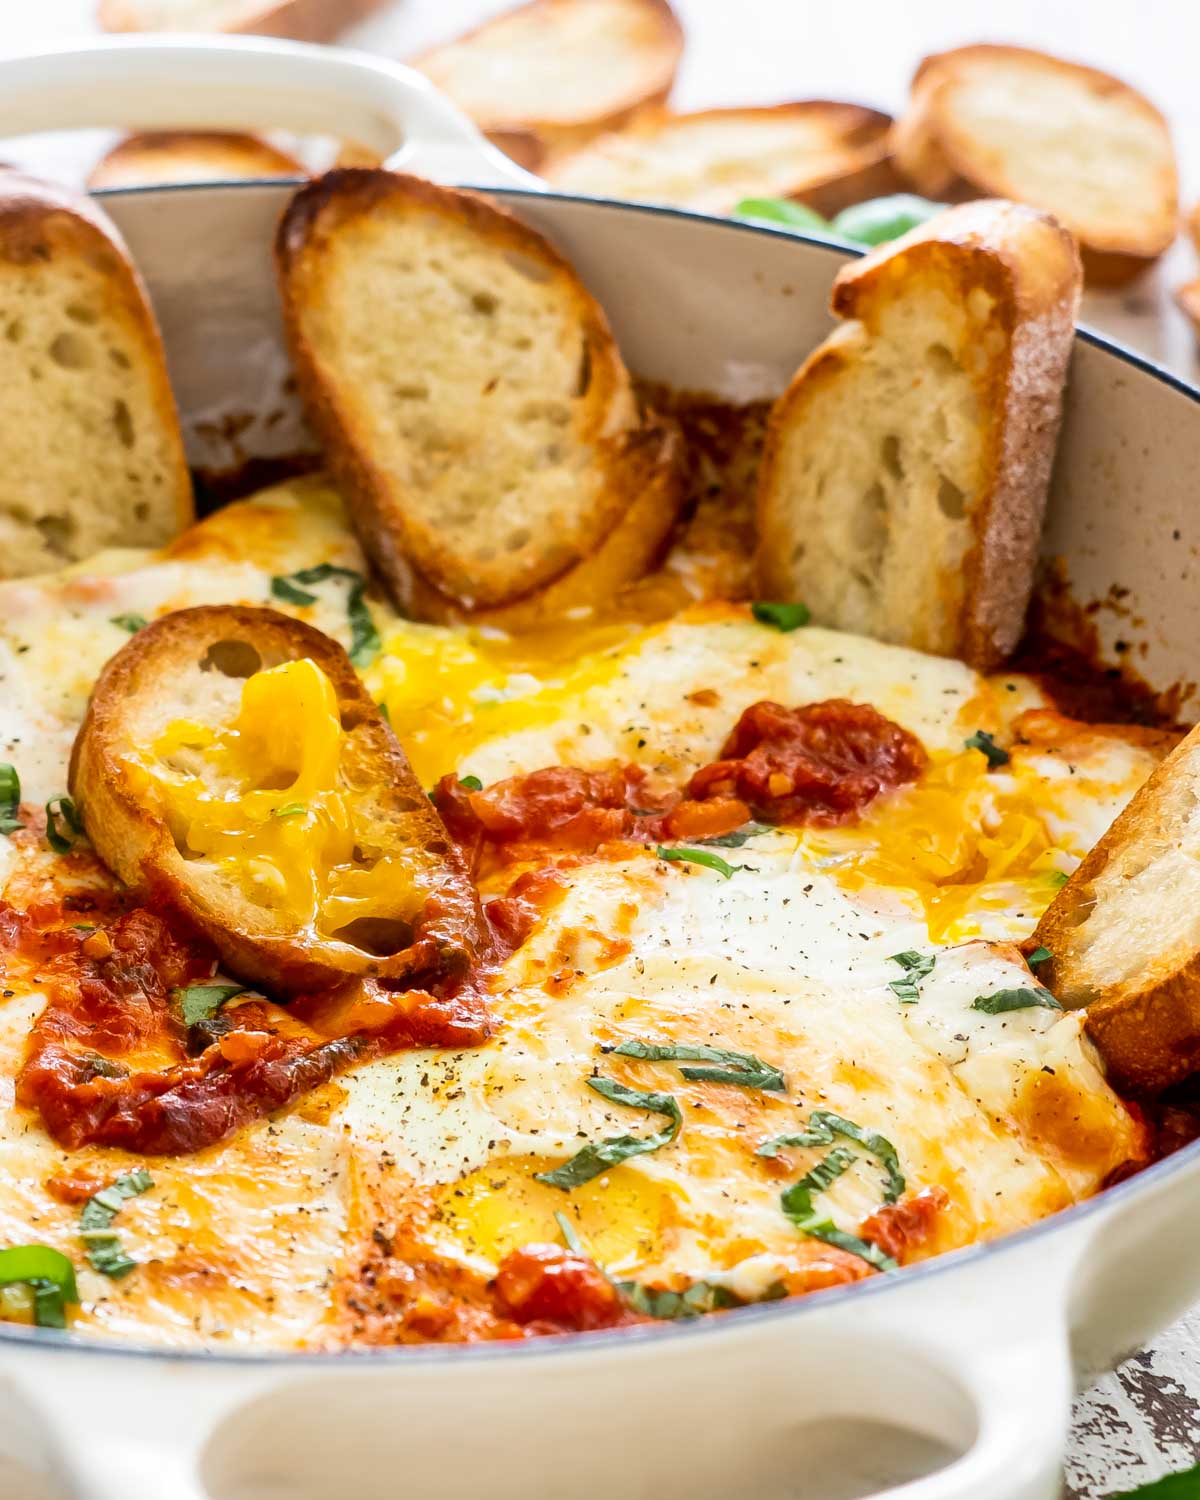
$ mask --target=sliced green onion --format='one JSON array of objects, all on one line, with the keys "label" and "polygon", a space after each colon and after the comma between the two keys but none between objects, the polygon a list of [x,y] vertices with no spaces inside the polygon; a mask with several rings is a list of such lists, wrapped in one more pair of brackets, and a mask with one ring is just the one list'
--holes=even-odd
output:
[{"label": "sliced green onion", "polygon": [[1028,1008],[1043,1008],[1062,1011],[1062,1006],[1050,991],[1041,986],[1030,988],[1019,988],[1002,990],[987,996],[980,996],[973,1000],[971,1009],[992,1015]]},{"label": "sliced green onion", "polygon": [[369,666],[381,648],[381,640],[365,599],[366,577],[353,570],[325,563],[284,576],[274,576],[271,581],[271,592],[274,597],[296,605],[308,605],[316,602],[317,596],[298,586],[319,584],[335,577],[349,582],[347,597],[347,614],[351,630],[350,661],[357,667]]},{"label": "sliced green onion", "polygon": [[1011,757],[1009,752],[997,745],[990,734],[982,730],[977,730],[963,742],[965,748],[978,750],[986,756],[989,771],[1010,763]]},{"label": "sliced green onion", "polygon": [[771,626],[783,633],[789,633],[809,623],[812,615],[804,603],[780,603],[757,601],[751,604],[751,612],[754,619],[760,623]]},{"label": "sliced green onion", "polygon": [[706,1081],[736,1084],[743,1087],[768,1091],[782,1091],[787,1087],[784,1075],[778,1068],[752,1055],[725,1049],[693,1044],[649,1043],[634,1039],[608,1049],[614,1054],[650,1061],[680,1061],[710,1063],[718,1066],[680,1068],[682,1075],[687,1081]]},{"label": "sliced green onion", "polygon": [[665,861],[686,862],[695,864],[714,870],[726,879],[731,878],[737,867],[731,865],[718,855],[704,849],[658,846],[656,850],[657,857]]},{"label": "sliced green onion", "polygon": [[74,1266],[68,1257],[52,1247],[38,1244],[31,1244],[0,1249],[0,1285],[24,1284],[32,1290],[35,1325],[43,1327],[66,1328],[65,1307],[79,1302]]},{"label": "sliced green onion", "polygon": [[83,824],[75,803],[70,796],[62,795],[51,799],[45,805],[47,822],[46,839],[53,850],[61,855],[70,851],[76,836],[83,834]]},{"label": "sliced green onion", "polygon": [[245,992],[244,987],[234,984],[194,985],[174,992],[177,1001],[180,1020],[187,1027],[212,1019],[229,999]]},{"label": "sliced green onion", "polygon": [[673,1142],[682,1127],[682,1114],[676,1098],[668,1094],[635,1090],[611,1079],[593,1076],[586,1080],[589,1087],[609,1101],[626,1107],[644,1109],[667,1117],[670,1123],[664,1130],[645,1136],[620,1135],[589,1144],[555,1169],[537,1175],[535,1179],[564,1190],[581,1185],[635,1156],[655,1151]]},{"label": "sliced green onion", "polygon": [[140,614],[134,613],[125,613],[110,618],[110,623],[132,634],[136,633],[147,626],[148,620]]}]

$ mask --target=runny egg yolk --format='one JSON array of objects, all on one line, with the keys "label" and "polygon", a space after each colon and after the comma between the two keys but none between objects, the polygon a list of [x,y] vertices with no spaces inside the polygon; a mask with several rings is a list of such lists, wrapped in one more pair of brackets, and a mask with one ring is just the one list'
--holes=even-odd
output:
[{"label": "runny egg yolk", "polygon": [[313,661],[301,658],[257,673],[245,680],[237,714],[225,728],[181,719],[170,724],[154,744],[154,764],[148,768],[160,785],[174,839],[187,857],[211,860],[254,901],[277,912],[300,930],[335,938],[360,921],[410,919],[421,902],[422,851],[380,843],[383,830],[343,775],[342,757],[347,743],[332,682]]},{"label": "runny egg yolk", "polygon": [[554,1213],[563,1213],[590,1255],[616,1275],[660,1256],[665,1235],[676,1221],[675,1196],[683,1190],[662,1185],[624,1165],[567,1192],[536,1180],[535,1173],[547,1171],[559,1162],[537,1157],[518,1157],[486,1166],[441,1189],[436,1214],[462,1250],[498,1263],[509,1251],[531,1242],[562,1243],[563,1235]]},{"label": "runny egg yolk", "polygon": [[632,622],[600,626],[557,624],[553,632],[514,638],[499,631],[470,630],[460,632],[405,622],[388,634],[378,661],[365,674],[371,694],[382,703],[421,783],[429,787],[442,775],[455,771],[475,747],[500,735],[555,723],[588,689],[609,682],[618,671],[623,648],[644,635],[644,626]]},{"label": "runny egg yolk", "polygon": [[877,800],[858,823],[842,828],[814,830],[805,835],[804,844],[818,859],[828,859],[831,874],[851,891],[878,886],[911,890],[921,903],[933,942],[959,942],[979,934],[978,914],[988,910],[1007,911],[1017,906],[1031,922],[1041,914],[1065,878],[1066,854],[1052,839],[1036,802],[1019,778],[989,772],[983,757],[974,751],[935,755],[918,783]]}]

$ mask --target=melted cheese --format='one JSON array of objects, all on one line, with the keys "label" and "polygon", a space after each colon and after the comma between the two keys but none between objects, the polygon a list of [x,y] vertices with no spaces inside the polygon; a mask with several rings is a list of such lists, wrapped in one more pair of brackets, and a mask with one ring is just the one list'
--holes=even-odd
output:
[{"label": "melted cheese", "polygon": [[[475,1051],[402,1053],[361,1067],[281,1121],[252,1127],[195,1159],[153,1165],[155,1188],[122,1210],[121,1230],[140,1269],[116,1285],[84,1270],[81,1327],[185,1345],[227,1336],[283,1345],[344,1339],[329,1309],[354,1282],[362,1240],[402,1209],[429,1261],[490,1272],[514,1245],[558,1238],[561,1212],[612,1274],[673,1285],[699,1277],[756,1297],[787,1275],[806,1243],[780,1209],[780,1190],[819,1160],[820,1148],[793,1148],[772,1165],[755,1147],[826,1108],[888,1136],[910,1187],[941,1186],[950,1201],[924,1254],[1014,1229],[1090,1193],[1137,1147],[1137,1126],[1106,1083],[1076,1015],[1036,1007],[991,1016],[974,999],[1031,983],[1011,940],[1027,935],[1059,882],[1155,765],[1155,751],[1118,732],[1079,727],[1067,743],[1014,744],[1010,763],[993,771],[963,741],[981,727],[1011,745],[1018,716],[1044,704],[1036,685],[1018,676],[984,680],[964,665],[810,627],[781,635],[736,606],[703,605],[649,628],[635,620],[524,639],[403,622],[371,600],[384,649],[364,674],[427,785],[451,771],[491,781],[559,762],[590,767],[632,762],[680,783],[716,754],[743,708],[765,697],[793,706],[836,696],[871,704],[918,736],[932,757],[927,773],[846,828],[764,833],[726,854],[734,876],[644,854],[584,862],[494,983],[495,1037]],[[302,608],[274,596],[271,578],[324,562],[361,571],[365,565],[328,486],[311,479],[224,509],[167,549],[0,588],[0,757],[17,764],[30,802],[64,791],[68,750],[96,673],[128,637],[111,619],[207,602],[269,603],[349,642],[344,590],[326,585]],[[355,811],[328,796],[338,743],[326,685],[303,666],[251,679],[238,721],[213,733],[175,724],[157,748],[191,842],[311,917],[325,910]],[[0,1009],[0,1241],[44,1239],[78,1256],[75,1211],[49,1201],[40,1183],[66,1159],[12,1098],[12,1079],[39,996],[29,992]],[[676,1096],[684,1119],[678,1139],[565,1193],[536,1177],[601,1136],[657,1130],[661,1119],[609,1103],[586,1085],[593,1072]],[[602,1048],[630,1039],[719,1046],[762,1057],[785,1073],[784,1094],[683,1079],[678,1065],[619,1058]],[[880,1205],[880,1166],[862,1152],[819,1202],[847,1232]],[[20,855],[0,838],[0,883],[15,901],[55,867],[45,849]],[[937,959],[909,1006],[889,986],[902,974],[892,955],[912,948]],[[119,1151],[82,1152],[89,1170],[112,1175],[132,1165]],[[371,905],[390,899],[390,887],[342,893]],[[304,819],[270,816],[297,800],[309,807]],[[179,768],[215,771],[209,791]],[[372,1185],[388,1180],[386,1214]]]}]

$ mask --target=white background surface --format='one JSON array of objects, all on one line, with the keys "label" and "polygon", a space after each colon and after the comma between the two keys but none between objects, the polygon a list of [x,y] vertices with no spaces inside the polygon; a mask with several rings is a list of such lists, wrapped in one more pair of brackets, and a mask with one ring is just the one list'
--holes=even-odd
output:
[{"label": "white background surface", "polygon": [[[1113,71],[1149,94],[1170,120],[1180,157],[1186,206],[1200,197],[1200,2],[1189,0],[1009,0],[1003,5],[972,0],[704,0],[674,0],[688,31],[688,49],[675,98],[684,107],[821,97],[853,99],[895,112],[902,106],[913,65],[927,52],[971,41],[1013,41],[1038,46]],[[1200,1459],[1200,1318],[1197,1313],[1079,1402],[1068,1483],[1080,1495],[1103,1496]],[[1169,300],[1174,287],[1200,273],[1193,249],[1182,241],[1155,272],[1121,293],[1089,297],[1084,317],[1188,378],[1200,380],[1191,330]],[[402,59],[506,6],[506,0],[398,0],[346,40]],[[9,52],[76,37],[93,30],[94,0],[0,0],[0,47]],[[97,151],[42,143],[34,151],[46,160],[75,162],[82,171]],[[29,158],[27,149],[2,147],[4,158]]]}]

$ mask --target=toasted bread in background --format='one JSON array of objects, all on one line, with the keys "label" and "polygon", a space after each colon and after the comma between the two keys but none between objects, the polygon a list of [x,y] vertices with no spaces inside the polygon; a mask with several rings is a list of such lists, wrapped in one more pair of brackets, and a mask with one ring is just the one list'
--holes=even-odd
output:
[{"label": "toasted bread in background", "polygon": [[121,140],[97,163],[88,177],[89,188],[96,189],[184,182],[220,182],[229,180],[308,177],[309,171],[302,163],[257,136],[221,131],[168,131],[134,133]]},{"label": "toasted bread in background", "polygon": [[386,0],[99,0],[98,19],[102,29],[115,32],[224,32],[257,34],[317,42],[328,41],[377,10]]},{"label": "toasted bread in background", "polygon": [[800,197],[824,214],[895,189],[897,180],[889,162],[887,140],[891,117],[858,105],[826,101],[804,101],[757,108],[725,108],[678,114],[656,109],[643,112],[623,132],[606,135],[574,152],[552,156],[543,173],[558,191],[660,202],[704,211],[728,212],[745,196]]},{"label": "toasted bread in background", "polygon": [[914,77],[910,107],[892,133],[896,164],[922,194],[935,198],[1005,197],[1047,210],[1078,237],[1088,280],[1098,285],[1124,283],[1168,249],[1177,231],[1178,187],[1175,157],[1166,121],[1140,93],[1107,74],[1028,49],[978,44],[925,58]]},{"label": "toasted bread in background", "polygon": [[0,171],[0,421],[4,460],[0,467],[0,577],[20,576],[56,568],[110,546],[154,546],[168,541],[193,518],[192,488],[159,331],[142,283],[115,226],[83,195],[9,170]]},{"label": "toasted bread in background", "polygon": [[[340,646],[321,632],[269,609],[216,605],[173,612],[144,627],[107,663],[96,684],[72,757],[69,783],[95,851],[125,884],[184,916],[213,943],[230,972],[243,981],[291,996],[356,976],[400,980],[466,961],[483,930],[477,897],[456,851],[397,742]],[[375,876],[376,897],[364,878],[354,899],[310,913],[292,905],[292,891],[273,882],[256,884],[249,843],[234,860],[219,840],[195,834],[186,787],[197,782],[222,797],[279,803],[272,812],[257,806],[242,813],[245,828],[263,826],[275,840],[272,851],[296,870],[354,859]],[[332,687],[329,704],[299,698],[291,712],[272,715],[266,726],[272,741],[261,749],[262,775],[243,787],[237,773],[203,753],[206,732],[228,730],[237,722],[247,684],[261,672],[302,658],[316,664]],[[296,785],[326,754],[322,717],[338,736],[331,787],[308,788],[310,798],[331,790],[340,795],[354,843],[352,856],[321,842],[342,819],[327,821],[295,801]],[[200,731],[161,748],[165,730],[182,720]],[[264,724],[242,722],[240,737],[263,733]],[[385,886],[377,867],[396,860]],[[301,882],[299,904],[311,898]]]},{"label": "toasted bread in background", "polygon": [[411,61],[488,133],[515,130],[533,134],[551,149],[564,149],[605,130],[620,128],[638,109],[667,100],[683,53],[683,30],[667,0],[532,0]]},{"label": "toasted bread in background", "polygon": [[601,309],[557,251],[534,231],[478,196],[385,171],[342,170],[299,190],[280,223],[276,251],[287,336],[305,404],[364,541],[403,609],[415,608],[421,580],[467,612],[507,604],[543,589],[598,549],[646,485],[642,423],[630,380]]},{"label": "toasted bread in background", "polygon": [[834,282],[832,307],[845,321],[808,359],[772,411],[759,482],[757,563],[761,598],[806,602],[819,623],[993,668],[1017,645],[1030,593],[1080,290],[1079,260],[1073,240],[1051,217],[1020,205],[987,201],[957,207],[842,269]]},{"label": "toasted bread in background", "polygon": [[1039,976],[1065,1006],[1086,1008],[1088,1030],[1103,1056],[1110,1079],[1119,1088],[1158,1091],[1200,1067],[1200,729],[1193,729],[1162,762],[1065,884],[1043,916],[1032,941],[1048,948],[1052,957],[1038,967]]}]

